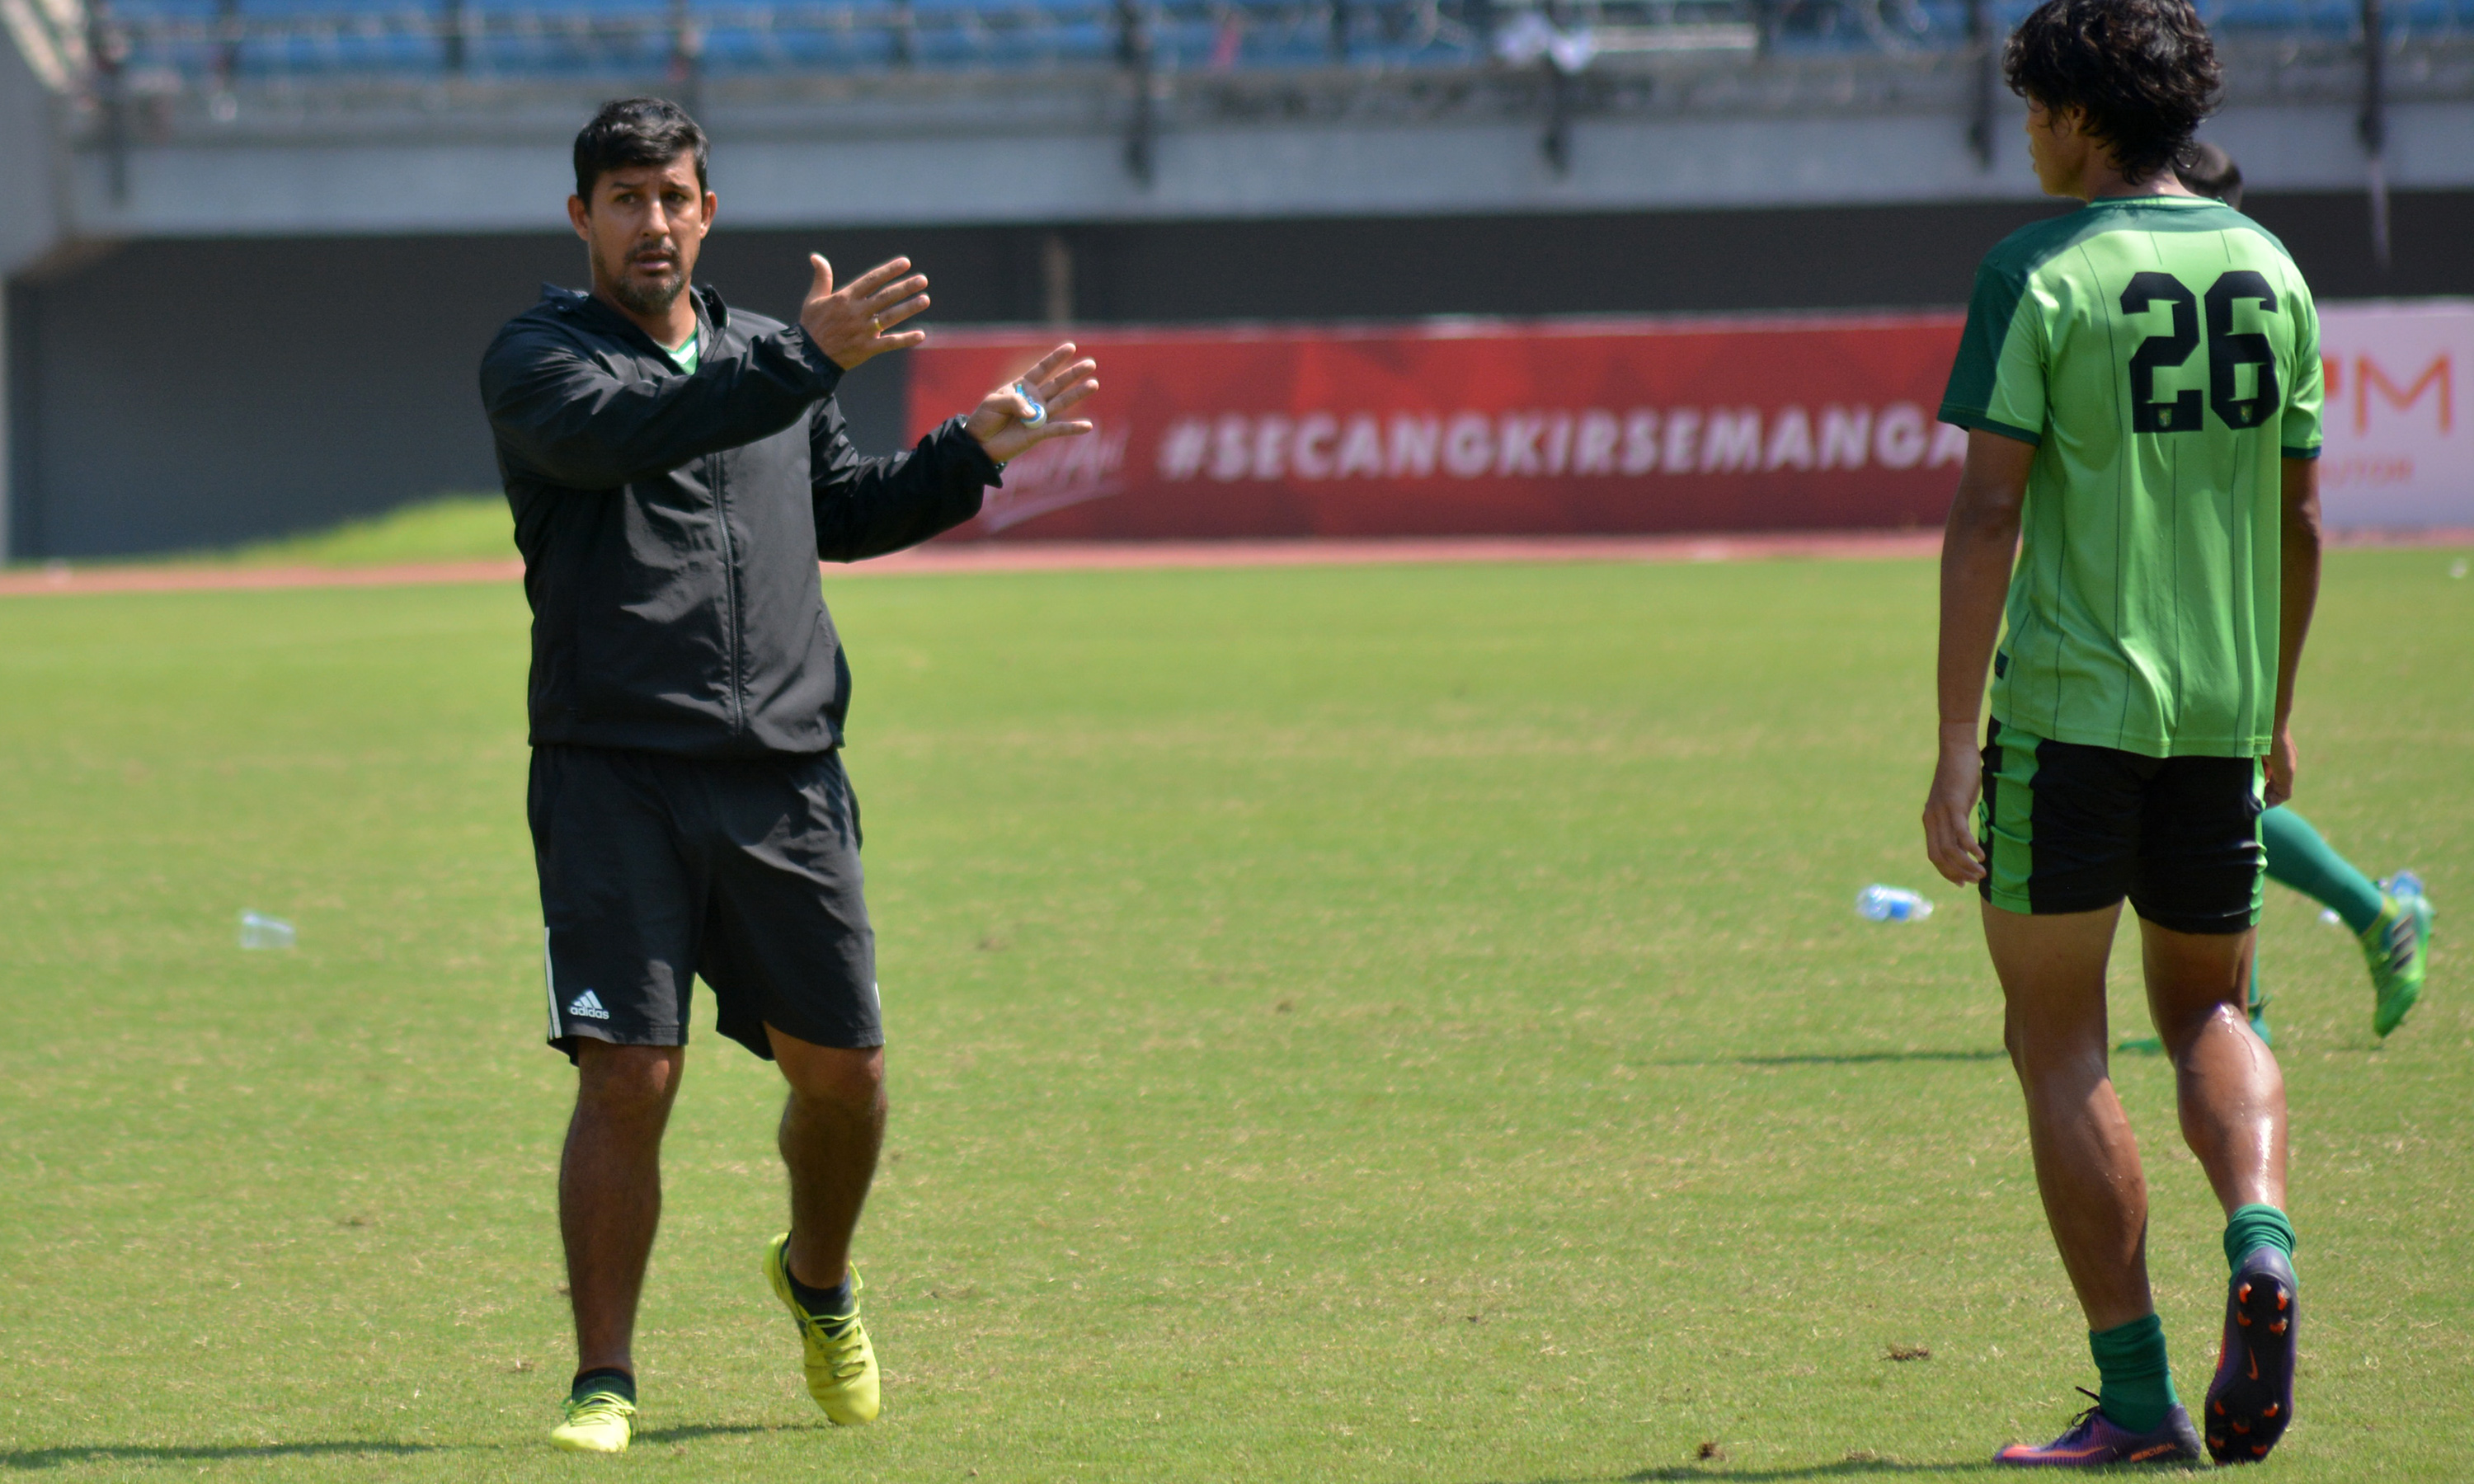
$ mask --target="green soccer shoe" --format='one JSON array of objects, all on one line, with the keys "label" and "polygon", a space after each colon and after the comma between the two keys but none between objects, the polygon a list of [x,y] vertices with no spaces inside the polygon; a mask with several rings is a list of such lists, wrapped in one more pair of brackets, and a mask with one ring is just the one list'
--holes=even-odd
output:
[{"label": "green soccer shoe", "polygon": [[2428,945],[2434,912],[2426,898],[2416,895],[2402,898],[2384,897],[2380,916],[2358,937],[2375,988],[2374,1031],[2384,1039],[2399,1026],[2417,1002],[2425,982]]},{"label": "green soccer shoe", "polygon": [[764,1268],[771,1289],[792,1315],[803,1340],[805,1375],[810,1395],[832,1423],[844,1427],[872,1423],[880,1414],[880,1375],[869,1337],[857,1310],[857,1296],[864,1286],[854,1265],[849,1274],[854,1306],[846,1315],[820,1315],[808,1312],[795,1298],[787,1269],[788,1232],[772,1240],[765,1255]]}]

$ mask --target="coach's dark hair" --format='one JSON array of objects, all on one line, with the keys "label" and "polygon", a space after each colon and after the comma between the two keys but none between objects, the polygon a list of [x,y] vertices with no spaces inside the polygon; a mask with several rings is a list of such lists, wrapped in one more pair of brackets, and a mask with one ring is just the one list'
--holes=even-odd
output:
[{"label": "coach's dark hair", "polygon": [[2045,0],[2009,38],[2001,60],[2010,89],[2050,109],[2084,108],[2091,132],[2107,147],[2123,174],[2133,182],[2144,182],[2189,156],[2196,126],[2214,110],[2221,94],[2221,73],[2211,37],[2188,0]]},{"label": "coach's dark hair", "polygon": [[623,166],[662,165],[691,152],[699,189],[707,188],[708,140],[703,131],[684,109],[666,99],[643,97],[607,102],[574,140],[573,156],[576,194],[589,204],[599,177]]}]

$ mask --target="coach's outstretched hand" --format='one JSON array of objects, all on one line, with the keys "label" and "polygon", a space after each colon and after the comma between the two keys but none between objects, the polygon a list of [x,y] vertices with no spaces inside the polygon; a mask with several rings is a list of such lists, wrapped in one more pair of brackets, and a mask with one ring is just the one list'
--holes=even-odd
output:
[{"label": "coach's outstretched hand", "polygon": [[[990,393],[966,421],[965,427],[996,463],[1007,463],[1045,439],[1089,433],[1095,425],[1087,420],[1060,421],[1057,417],[1098,390],[1095,360],[1075,358],[1076,346],[1068,341],[1058,346],[1022,376]],[[1017,382],[1030,388],[1047,413],[1046,419],[1035,424],[1023,421],[1036,412],[1015,389]]]},{"label": "coach's outstretched hand", "polygon": [[820,254],[810,254],[815,276],[800,312],[800,324],[818,348],[846,371],[885,351],[910,348],[926,342],[925,330],[889,334],[885,331],[928,308],[927,276],[910,273],[911,261],[901,256],[877,266],[837,292],[831,264]]},{"label": "coach's outstretched hand", "polygon": [[1981,760],[1975,735],[1975,722],[1945,724],[1941,730],[1939,757],[1923,817],[1928,853],[1933,865],[1949,881],[1965,886],[1982,880],[1986,873],[1984,850],[1974,832],[1972,817],[1981,788]]}]

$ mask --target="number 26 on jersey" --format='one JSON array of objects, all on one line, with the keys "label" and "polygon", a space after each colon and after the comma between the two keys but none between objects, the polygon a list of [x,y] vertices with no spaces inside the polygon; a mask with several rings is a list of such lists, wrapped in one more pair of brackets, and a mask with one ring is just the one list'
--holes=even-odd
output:
[{"label": "number 26 on jersey", "polygon": [[[2265,277],[2255,271],[2236,270],[2221,274],[2205,292],[2208,383],[2205,402],[2229,428],[2247,429],[2263,423],[2280,405],[2275,355],[2266,333],[2234,330],[2235,305],[2243,300],[2256,301],[2263,316],[2279,312],[2278,298]],[[2167,400],[2156,399],[2156,371],[2184,367],[2199,345],[2198,297],[2173,274],[2153,271],[2135,274],[2121,295],[2120,307],[2124,314],[2143,314],[2159,305],[2171,305],[2171,330],[2147,337],[2135,347],[2129,361],[2134,432],[2171,433],[2198,431],[2203,423],[2202,395],[2197,388],[2183,389]],[[2255,367],[2248,396],[2243,395],[2241,370]]]}]

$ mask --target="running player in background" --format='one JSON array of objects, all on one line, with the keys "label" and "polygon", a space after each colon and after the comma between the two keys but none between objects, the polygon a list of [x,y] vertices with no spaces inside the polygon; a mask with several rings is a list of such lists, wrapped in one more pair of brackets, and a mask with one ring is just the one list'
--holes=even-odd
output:
[{"label": "running player in background", "polygon": [[[1969,429],[1969,452],[1949,520],[1943,555],[1939,760],[1924,814],[1928,855],[1948,878],[1982,885],[1985,938],[2005,996],[2005,1038],[2025,1096],[2033,1161],[2049,1222],[2086,1319],[2101,1386],[2094,1405],[2052,1444],[2002,1448],[2001,1465],[2079,1467],[2196,1461],[2203,1442],[2176,1395],[2146,1269],[2147,1194],[2137,1145],[2108,1076],[2105,972],[2123,899],[2139,914],[2149,1010],[2175,1066],[2181,1129],[2227,1215],[2228,1292],[2222,1349],[2203,1412],[2205,1450],[2219,1462],[2264,1458],[2291,1420],[2297,1299],[2286,1206],[2287,1117],[2281,1069],[2244,1014],[2262,887],[2261,812],[2291,796],[2296,765],[2288,718],[2318,576],[2316,465],[2322,383],[2316,309],[2283,246],[2238,213],[2190,191],[2174,174],[2222,85],[2211,40],[2187,0],[2047,0],[2018,28],[2002,58],[2008,84],[2026,99],[2029,151],[2043,189],[2087,205],[2010,236],[1983,260],[1941,418]],[[1978,753],[1977,723],[1990,663],[1993,722]]]}]

